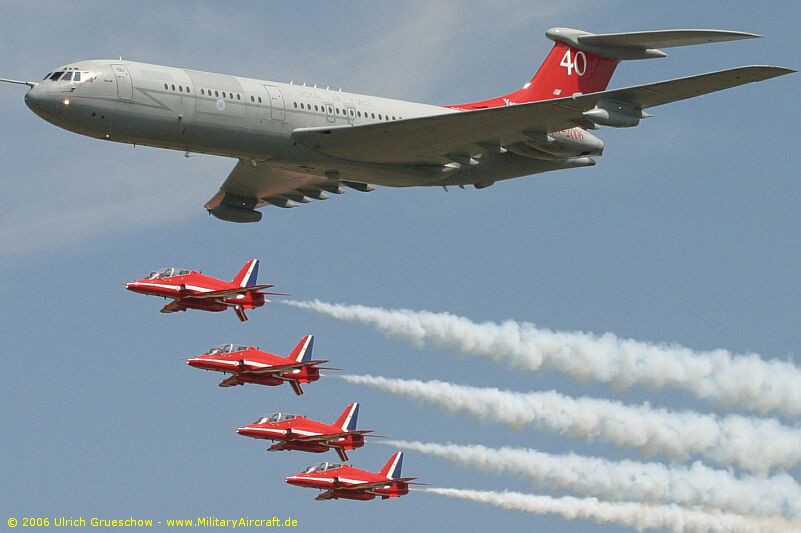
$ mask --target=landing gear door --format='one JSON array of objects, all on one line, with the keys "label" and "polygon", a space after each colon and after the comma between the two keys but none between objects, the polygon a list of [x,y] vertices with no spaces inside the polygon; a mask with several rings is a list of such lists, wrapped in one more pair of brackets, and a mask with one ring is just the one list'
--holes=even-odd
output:
[{"label": "landing gear door", "polygon": [[131,76],[126,66],[121,64],[110,64],[111,67],[115,75],[117,90],[117,97],[126,100],[133,100],[133,88]]},{"label": "landing gear door", "polygon": [[282,93],[277,86],[264,85],[265,90],[266,90],[271,107],[271,118],[274,120],[285,121],[285,105]]}]

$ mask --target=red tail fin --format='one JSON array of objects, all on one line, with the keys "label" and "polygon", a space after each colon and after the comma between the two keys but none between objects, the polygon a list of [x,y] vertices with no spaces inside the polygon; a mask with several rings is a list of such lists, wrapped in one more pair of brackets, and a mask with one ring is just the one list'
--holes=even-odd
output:
[{"label": "red tail fin", "polygon": [[578,93],[583,94],[605,90],[620,60],[602,57],[587,51],[578,50],[563,42],[556,42],[550,53],[531,80],[518,90],[503,96],[483,101],[451,106],[447,106],[462,109],[478,109],[538,101],[569,96]]},{"label": "red tail fin", "polygon": [[242,287],[255,285],[258,277],[258,269],[259,259],[249,259],[233,279],[232,283],[238,286],[242,286]]}]

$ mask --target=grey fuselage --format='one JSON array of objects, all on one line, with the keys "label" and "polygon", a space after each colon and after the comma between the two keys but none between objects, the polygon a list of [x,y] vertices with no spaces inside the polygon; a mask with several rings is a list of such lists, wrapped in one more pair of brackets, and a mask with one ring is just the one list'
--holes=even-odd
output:
[{"label": "grey fuselage", "polygon": [[552,170],[593,165],[591,158],[554,158],[534,159],[511,153],[488,155],[481,165],[469,166],[444,175],[441,169],[415,165],[397,166],[338,160],[294,142],[291,133],[298,128],[348,126],[400,120],[459,111],[451,108],[356,94],[312,86],[281,83],[129,61],[89,60],[67,65],[53,72],[80,72],[80,81],[51,80],[49,76],[26,93],[25,102],[40,117],[69,131],[105,140],[257,161],[266,161],[300,171],[312,169],[320,175],[332,170],[352,181],[392,186],[488,184],[498,180]]}]

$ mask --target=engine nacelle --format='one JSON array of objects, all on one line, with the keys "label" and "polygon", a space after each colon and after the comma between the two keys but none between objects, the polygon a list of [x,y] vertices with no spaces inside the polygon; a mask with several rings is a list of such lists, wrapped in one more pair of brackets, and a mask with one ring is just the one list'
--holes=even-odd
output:
[{"label": "engine nacelle", "polygon": [[225,204],[221,204],[208,210],[209,213],[219,219],[231,222],[242,223],[246,223],[259,222],[262,217],[262,213],[253,209]]},{"label": "engine nacelle", "polygon": [[[559,159],[576,156],[599,155],[603,153],[604,145],[603,141],[594,135],[578,127],[549,133],[530,131],[524,132],[529,139],[524,144]],[[532,154],[527,157],[537,158]]]},{"label": "engine nacelle", "polygon": [[591,121],[596,124],[612,127],[633,127],[638,125],[640,120],[652,116],[641,109],[630,104],[623,103],[606,100],[599,100],[594,108],[583,113],[583,115]]}]

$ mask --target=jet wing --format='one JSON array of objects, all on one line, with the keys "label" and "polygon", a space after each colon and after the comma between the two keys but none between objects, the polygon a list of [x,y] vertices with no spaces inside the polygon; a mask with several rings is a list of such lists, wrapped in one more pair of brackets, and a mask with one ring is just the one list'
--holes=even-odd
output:
[{"label": "jet wing", "polygon": [[273,285],[252,285],[254,286],[236,287],[237,288],[206,292],[184,296],[181,299],[197,299],[220,298],[226,298],[257,291],[275,286]]},{"label": "jet wing", "polygon": [[383,164],[413,165],[426,164],[446,164],[454,161],[453,154],[463,157],[486,151],[488,146],[501,146],[527,140],[526,132],[556,131],[590,124],[583,113],[594,108],[600,100],[609,100],[641,109],[652,107],[794,72],[786,68],[771,66],[747,66],[638,86],[510,106],[449,113],[374,124],[315,128],[300,128],[293,131],[293,139],[323,154],[343,159]]},{"label": "jet wing", "polygon": [[248,370],[244,373],[253,374],[261,374],[284,373],[293,370],[316,365],[328,362],[327,360],[312,360],[303,362],[280,365],[275,365],[254,370]]},{"label": "jet wing", "polygon": [[356,431],[326,434],[319,435],[291,437],[288,441],[295,442],[324,442],[339,438],[346,437],[350,435],[365,435],[372,432],[372,430],[358,430]]},{"label": "jet wing", "polygon": [[185,307],[179,303],[179,301],[175,300],[163,306],[160,312],[163,313],[172,313],[180,311],[185,311]]},{"label": "jet wing", "polygon": [[324,200],[329,197],[325,193],[342,194],[344,185],[365,192],[373,189],[363,185],[324,176],[321,168],[319,174],[298,172],[270,162],[246,160],[242,159],[238,162],[215,196],[206,203],[205,208],[211,211],[223,204],[249,209],[253,209],[269,205],[287,208],[295,207],[299,203],[307,203],[312,199]]}]

